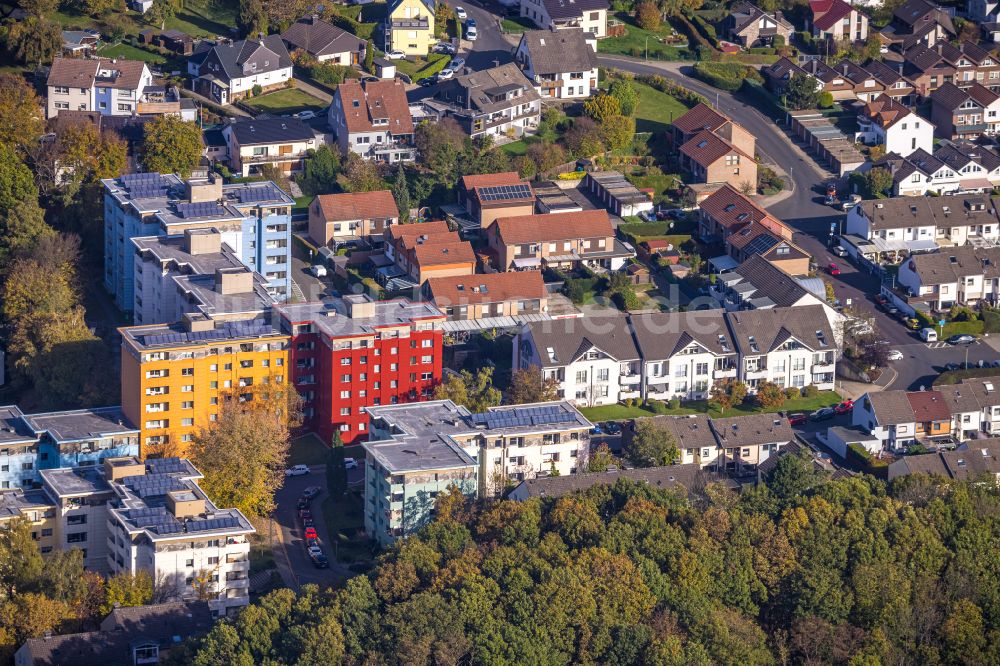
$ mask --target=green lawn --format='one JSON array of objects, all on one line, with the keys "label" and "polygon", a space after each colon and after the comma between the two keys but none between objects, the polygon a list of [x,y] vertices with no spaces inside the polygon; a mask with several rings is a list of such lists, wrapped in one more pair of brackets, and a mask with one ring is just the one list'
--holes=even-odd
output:
[{"label": "green lawn", "polygon": [[602,53],[626,55],[640,58],[647,57],[652,60],[690,60],[694,58],[694,52],[688,48],[685,36],[681,35],[682,40],[673,45],[664,44],[660,40],[676,33],[669,24],[664,24],[655,31],[644,30],[634,23],[634,19],[626,13],[619,13],[614,17],[625,23],[627,33],[621,37],[608,37],[598,41],[598,52]]},{"label": "green lawn", "polygon": [[646,85],[636,82],[632,83],[639,94],[640,99],[636,114],[636,132],[666,132],[673,120],[687,112],[688,108],[675,98]]},{"label": "green lawn", "polygon": [[428,55],[426,59],[412,56],[406,59],[393,61],[396,65],[397,72],[408,75],[415,82],[421,78],[433,76],[446,67],[450,61],[451,55],[434,53]]},{"label": "green lawn", "polygon": [[311,433],[292,441],[288,461],[289,466],[301,464],[312,465],[326,464],[329,450],[318,437]]},{"label": "green lawn", "polygon": [[654,203],[658,204],[665,201],[673,201],[673,197],[669,195],[676,190],[676,184],[682,182],[679,174],[668,174],[664,173],[657,167],[652,167],[647,173],[639,175],[629,173],[625,173],[627,180],[638,188],[643,189],[650,188],[654,190]]},{"label": "green lawn", "polygon": [[508,33],[517,34],[523,33],[530,30],[540,29],[532,20],[526,17],[514,16],[515,17],[504,18],[501,22],[501,26],[504,32]]},{"label": "green lawn", "polygon": [[[681,415],[697,413],[707,413],[710,417],[715,418],[767,412],[750,401],[729,410],[724,414],[709,408],[706,401],[688,401],[676,410],[669,409],[665,403],[653,401],[653,409],[636,406],[630,407],[620,404],[586,408],[579,410],[591,421],[622,420],[661,415]],[[779,409],[787,413],[798,412],[809,412],[825,407],[836,405],[842,400],[840,395],[833,391],[825,391],[812,398],[799,398],[788,400]]]},{"label": "green lawn", "polygon": [[310,109],[316,111],[326,108],[327,104],[321,100],[301,90],[293,88],[287,88],[256,97],[244,100],[247,104],[260,111],[278,115],[284,115]]},{"label": "green lawn", "polygon": [[180,30],[195,37],[236,37],[231,31],[236,25],[239,3],[234,0],[185,0],[183,7],[176,15],[166,21],[166,28]]},{"label": "green lawn", "polygon": [[513,157],[516,156],[525,155],[527,151],[528,145],[523,139],[502,145],[502,150],[506,152]]},{"label": "green lawn", "polygon": [[335,500],[328,495],[323,499],[321,507],[324,521],[328,530],[329,537],[334,543],[329,544],[333,549],[332,555],[336,557],[338,562],[349,564],[356,563],[370,563],[372,558],[370,540],[358,535],[364,529],[363,504],[363,495],[357,491],[348,491],[343,498]]},{"label": "green lawn", "polygon": [[154,65],[161,65],[167,62],[167,58],[162,55],[123,43],[106,46],[99,50],[99,55],[106,58],[119,58],[142,61]]}]

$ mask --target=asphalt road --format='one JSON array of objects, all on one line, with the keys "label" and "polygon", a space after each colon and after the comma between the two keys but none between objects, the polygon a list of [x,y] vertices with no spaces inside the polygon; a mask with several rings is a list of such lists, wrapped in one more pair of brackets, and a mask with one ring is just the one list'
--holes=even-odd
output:
[{"label": "asphalt road", "polygon": [[[333,544],[324,521],[321,508],[323,501],[327,497],[325,470],[323,466],[314,466],[310,474],[296,477],[287,477],[284,486],[276,495],[277,506],[274,516],[282,531],[281,540],[291,572],[294,585],[299,586],[311,583],[322,585],[332,585],[345,577],[353,575],[347,568],[335,562]],[[323,490],[312,502],[311,507],[321,545],[330,562],[330,569],[318,569],[314,567],[306,552],[303,530],[298,519],[297,500],[308,486],[317,486]],[[348,484],[363,482],[363,469],[348,470]]]},{"label": "asphalt road", "polygon": [[500,17],[492,11],[479,4],[467,1],[457,2],[453,0],[450,5],[464,7],[469,17],[475,20],[477,25],[477,40],[473,42],[464,39],[464,28],[463,28],[461,56],[466,58],[467,66],[478,71],[513,61],[513,51],[514,47],[505,37],[500,30],[499,25]]}]

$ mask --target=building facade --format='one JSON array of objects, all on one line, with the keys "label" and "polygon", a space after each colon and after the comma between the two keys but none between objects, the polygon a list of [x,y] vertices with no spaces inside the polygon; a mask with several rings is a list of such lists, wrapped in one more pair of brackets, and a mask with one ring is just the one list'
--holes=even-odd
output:
[{"label": "building facade", "polygon": [[142,61],[98,59],[56,58],[51,66],[47,81],[47,118],[54,118],[61,110],[94,111],[104,115],[133,115],[137,113],[139,104],[147,87],[153,84],[152,75],[147,65]]}]

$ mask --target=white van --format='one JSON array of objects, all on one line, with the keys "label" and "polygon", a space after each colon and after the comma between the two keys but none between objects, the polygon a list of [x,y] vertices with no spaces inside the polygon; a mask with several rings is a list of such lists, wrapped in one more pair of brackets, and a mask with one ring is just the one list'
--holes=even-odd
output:
[{"label": "white van", "polygon": [[928,328],[921,329],[920,334],[921,338],[926,342],[935,342],[938,340],[938,336],[937,331],[933,328]]}]

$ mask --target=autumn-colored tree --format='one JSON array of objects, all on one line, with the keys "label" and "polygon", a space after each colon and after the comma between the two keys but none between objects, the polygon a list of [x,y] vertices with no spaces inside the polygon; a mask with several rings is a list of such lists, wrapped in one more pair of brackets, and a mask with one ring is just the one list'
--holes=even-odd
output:
[{"label": "autumn-colored tree", "polygon": [[24,590],[31,588],[40,576],[44,566],[44,562],[32,535],[33,526],[26,518],[15,518],[7,523],[0,531],[0,587],[2,587],[2,596],[9,598]]},{"label": "autumn-colored tree", "polygon": [[619,150],[625,148],[631,144],[635,136],[636,126],[635,119],[627,116],[617,115],[605,119],[600,126],[602,138],[607,147],[612,150]]},{"label": "autumn-colored tree", "polygon": [[589,458],[586,471],[591,472],[605,472],[612,466],[616,465],[616,459],[612,454],[607,444],[602,442],[597,447],[591,454]]},{"label": "autumn-colored tree", "polygon": [[614,79],[609,88],[609,94],[617,100],[618,100],[622,115],[627,116],[633,116],[637,108],[639,101],[639,94],[629,79],[622,77]]},{"label": "autumn-colored tree", "polygon": [[28,255],[41,238],[57,233],[45,221],[44,212],[35,200],[28,199],[20,202],[5,212],[0,214],[0,272],[3,272],[3,267],[11,268],[14,257]]},{"label": "autumn-colored tree", "polygon": [[748,388],[746,384],[736,379],[727,379],[713,384],[710,393],[709,406],[723,414],[729,409],[742,403],[748,392]]},{"label": "autumn-colored tree", "polygon": [[518,368],[512,372],[510,385],[507,391],[507,402],[511,404],[523,404],[558,400],[560,396],[560,383],[555,377],[543,378],[541,369],[537,366],[530,366],[526,368]]},{"label": "autumn-colored tree", "polygon": [[676,439],[670,431],[654,420],[646,418],[637,420],[634,427],[631,441],[626,452],[628,459],[635,465],[639,467],[648,467],[661,466],[673,464],[681,458]]},{"label": "autumn-colored tree", "polygon": [[574,119],[572,125],[564,136],[564,140],[573,155],[587,157],[595,156],[603,152],[605,148],[599,127],[591,118],[583,116]]},{"label": "autumn-colored tree", "polygon": [[584,104],[584,113],[598,124],[602,123],[609,118],[622,115],[622,110],[618,99],[606,93],[602,93],[589,98]]},{"label": "autumn-colored tree", "polygon": [[755,399],[756,403],[762,408],[769,411],[775,411],[781,408],[786,399],[786,395],[783,389],[774,382],[766,381],[758,383]]},{"label": "autumn-colored tree", "polygon": [[30,638],[41,638],[45,633],[54,631],[61,623],[72,618],[73,614],[71,606],[64,602],[54,600],[41,593],[28,592],[15,596],[0,605],[0,624],[14,639],[14,644],[18,646]]},{"label": "autumn-colored tree", "polygon": [[500,390],[493,386],[493,368],[489,366],[483,366],[474,374],[464,369],[460,374],[449,373],[435,389],[434,395],[435,399],[448,399],[459,405],[464,406],[473,412],[483,412],[489,408],[500,404],[502,395]]},{"label": "autumn-colored tree", "polygon": [[183,121],[179,116],[161,115],[144,126],[143,155],[142,159],[144,168],[148,171],[164,173],[176,173],[185,179],[200,162],[202,153],[201,130],[196,122]]},{"label": "autumn-colored tree", "polygon": [[18,0],[17,4],[30,16],[39,17],[45,17],[50,15],[58,9],[60,3],[59,0]]},{"label": "autumn-colored tree", "polygon": [[55,184],[67,189],[67,196],[73,196],[82,185],[97,183],[101,179],[116,177],[125,170],[127,163],[127,146],[118,136],[110,132],[100,133],[92,124],[86,123],[68,124],[60,133],[56,142],[55,158],[62,176],[62,181]]},{"label": "autumn-colored tree", "polygon": [[15,146],[11,144],[0,144],[0,213],[4,213],[19,203],[26,201],[38,201],[38,192],[31,170],[22,161]]},{"label": "autumn-colored tree", "polygon": [[149,604],[153,598],[153,581],[151,575],[146,570],[139,570],[134,574],[126,572],[118,573],[107,578],[105,582],[105,598],[100,610],[102,615],[108,614],[116,607],[131,607]]},{"label": "autumn-colored tree", "polygon": [[0,78],[0,144],[11,145],[21,150],[35,143],[45,130],[43,103],[23,77],[12,73],[1,73]]},{"label": "autumn-colored tree", "polygon": [[465,149],[467,137],[459,124],[452,118],[446,118],[442,121],[433,123],[426,121],[420,123],[415,130],[414,140],[421,162],[446,182],[452,182],[457,178],[456,169],[459,157]]},{"label": "autumn-colored tree", "polygon": [[374,161],[366,160],[353,152],[348,155],[344,176],[345,188],[350,192],[372,192],[386,189],[385,181],[381,177],[377,166]]},{"label": "autumn-colored tree", "polygon": [[531,143],[527,149],[526,156],[536,164],[538,172],[545,172],[567,162],[568,157],[564,149],[558,144],[546,142]]},{"label": "autumn-colored tree", "polygon": [[636,7],[636,21],[640,27],[646,30],[655,30],[659,28],[661,23],[661,12],[658,6],[653,2],[640,2]]},{"label": "autumn-colored tree", "polygon": [[220,408],[217,420],[196,434],[190,452],[191,460],[205,476],[201,486],[218,505],[236,507],[249,516],[266,516],[274,509],[274,494],[283,485],[285,465],[290,444],[290,432],[301,420],[300,399],[295,389],[288,384],[272,380],[228,392],[220,398]]},{"label": "autumn-colored tree", "polygon": [[27,65],[36,66],[51,62],[62,46],[62,36],[60,24],[43,17],[30,16],[22,21],[15,21],[7,27],[6,41],[8,50],[21,62]]}]

